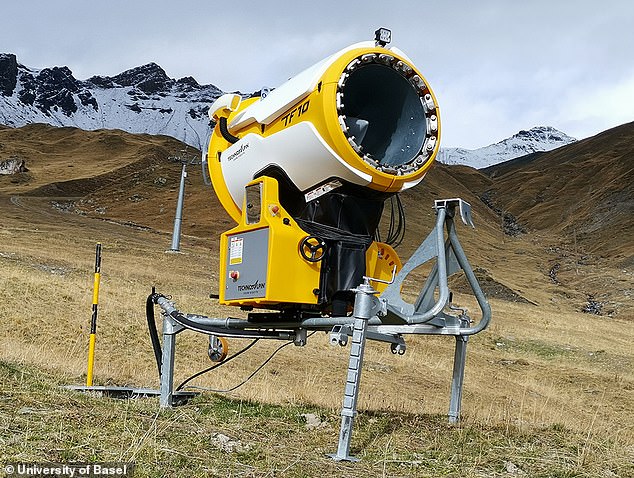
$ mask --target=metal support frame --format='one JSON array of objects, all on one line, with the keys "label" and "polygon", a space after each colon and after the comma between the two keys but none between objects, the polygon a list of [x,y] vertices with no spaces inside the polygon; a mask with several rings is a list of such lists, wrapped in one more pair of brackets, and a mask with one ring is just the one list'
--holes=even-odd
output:
[{"label": "metal support frame", "polygon": [[354,321],[352,334],[352,338],[347,376],[341,413],[341,424],[338,448],[336,454],[329,456],[338,461],[359,461],[349,454],[354,421],[357,413],[357,405],[361,376],[368,324],[368,320],[374,316],[383,316],[386,312],[386,302],[376,298],[378,292],[369,283],[370,279],[366,277],[363,284],[355,289],[355,302],[353,312]]},{"label": "metal support frame", "polygon": [[165,408],[171,407],[175,404],[174,399],[173,385],[176,343],[176,335],[185,328],[181,325],[176,323],[169,314],[163,312],[163,334],[162,357],[161,369],[160,392],[160,407]]},{"label": "metal support frame", "polygon": [[448,415],[450,423],[454,424],[458,422],[460,418],[461,402],[466,361],[466,357],[467,345],[469,337],[467,336],[455,336],[456,342],[455,347],[451,391],[449,411]]},{"label": "metal support frame", "polygon": [[[224,319],[181,313],[168,298],[157,294],[154,302],[161,307],[163,316],[163,360],[161,368],[160,400],[161,408],[174,405],[173,383],[176,336],[181,330],[188,329],[207,334],[228,337],[244,337],[289,340],[300,346],[306,345],[306,331],[313,330],[331,331],[330,342],[334,345],[346,345],[351,335],[352,339],[341,416],[341,426],[337,453],[329,456],[338,461],[357,461],[349,454],[359,390],[366,339],[388,342],[393,353],[403,354],[405,350],[404,334],[455,336],[455,346],[449,410],[449,423],[459,422],[468,337],[486,329],[491,317],[491,310],[457,237],[454,220],[457,211],[464,223],[473,227],[470,205],[460,199],[435,200],[436,220],[435,227],[380,296],[369,283],[374,279],[365,277],[364,282],[354,289],[355,301],[352,317],[331,317],[299,316],[293,320],[258,320],[231,318]],[[480,307],[481,317],[475,325],[466,311],[451,304],[451,295],[448,285],[448,276],[462,270]],[[406,276],[419,266],[435,259],[434,265],[414,304],[408,303],[401,296],[401,289]]]}]

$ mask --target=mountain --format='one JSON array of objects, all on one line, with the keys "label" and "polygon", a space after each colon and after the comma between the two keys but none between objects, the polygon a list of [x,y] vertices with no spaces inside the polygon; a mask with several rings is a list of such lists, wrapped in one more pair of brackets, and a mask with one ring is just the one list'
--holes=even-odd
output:
[{"label": "mountain", "polygon": [[493,179],[486,196],[515,216],[520,223],[535,231],[549,231],[577,249],[583,248],[588,252],[611,257],[620,257],[630,268],[634,262],[631,239],[634,235],[634,121],[608,130],[594,136],[555,150],[537,155],[530,161],[517,160],[491,167],[485,170]]},{"label": "mountain", "polygon": [[76,79],[69,67],[55,67],[38,70],[21,65],[14,54],[0,54],[0,123],[16,127],[32,123],[42,123],[58,126],[74,126],[85,130],[118,129],[135,133],[163,134],[174,137],[202,150],[209,135],[209,120],[207,116],[209,105],[224,92],[213,85],[201,85],[192,77],[171,79],[159,65],[152,63],[131,69],[113,77],[95,76],[84,81]]},{"label": "mountain", "polygon": [[[436,217],[431,207],[434,199],[460,197],[472,204],[475,229],[459,226],[462,243],[489,296],[533,303],[556,303],[579,310],[602,303],[604,314],[634,317],[631,286],[634,269],[634,182],[634,122],[537,156],[533,161],[504,163],[488,173],[467,166],[435,164],[421,184],[403,193],[402,200],[407,220],[405,238],[397,253],[403,258],[409,257],[433,226]],[[169,136],[137,135],[118,130],[85,131],[77,128],[32,124],[20,128],[0,127],[0,162],[24,165],[24,172],[0,176],[0,214],[16,214],[30,223],[36,215],[63,224],[71,217],[79,216],[130,226],[136,229],[168,233],[172,231],[181,164],[168,159],[184,145]],[[188,169],[182,234],[200,238],[217,251],[219,234],[234,225],[210,188],[204,184],[198,165]],[[389,219],[386,215],[383,226],[388,227]]]},{"label": "mountain", "polygon": [[[202,150],[210,133],[207,111],[211,103],[224,93],[213,85],[200,85],[192,76],[172,80],[158,64],[151,63],[131,69],[112,77],[94,76],[84,81],[76,79],[68,67],[55,67],[38,70],[21,65],[14,54],[0,54],[0,123],[15,127],[33,123],[43,123],[55,126],[74,126],[85,130],[118,129],[133,133],[161,134],[171,136]],[[528,155],[553,150],[577,140],[549,126],[538,126],[491,145],[473,150],[461,148],[442,148],[438,156],[438,161],[450,165],[467,165],[480,170],[516,158],[533,159]]]},{"label": "mountain", "polygon": [[549,126],[538,126],[527,130],[523,130],[514,135],[495,144],[473,150],[461,148],[442,148],[438,156],[438,160],[443,163],[453,165],[468,165],[477,169],[482,169],[493,165],[538,152],[549,151],[574,142],[575,139],[556,129]]}]

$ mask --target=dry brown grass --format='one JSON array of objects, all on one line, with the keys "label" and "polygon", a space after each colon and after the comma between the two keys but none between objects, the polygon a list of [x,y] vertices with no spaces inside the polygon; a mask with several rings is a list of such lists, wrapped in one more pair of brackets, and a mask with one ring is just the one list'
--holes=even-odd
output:
[{"label": "dry brown grass", "polygon": [[[592,264],[580,264],[573,250],[560,271],[561,284],[553,284],[546,275],[554,259],[547,254],[554,239],[541,232],[511,239],[500,234],[490,210],[475,209],[478,230],[461,229],[463,243],[474,266],[485,268],[493,279],[534,303],[515,303],[492,298],[493,318],[491,328],[470,340],[463,403],[464,424],[457,431],[440,424],[448,406],[454,339],[441,337],[409,338],[406,356],[393,356],[385,345],[369,343],[360,394],[361,425],[353,440],[357,451],[370,455],[373,465],[341,476],[406,476],[428,476],[422,470],[399,469],[396,460],[441,464],[450,471],[454,446],[469,447],[473,457],[453,469],[456,476],[504,476],[505,460],[539,471],[532,476],[626,476],[634,457],[634,324],[630,317],[632,272],[611,266],[599,257]],[[217,288],[217,235],[195,231],[218,231],[227,223],[220,212],[205,224],[202,202],[212,191],[200,190],[191,195],[196,225],[188,224],[182,243],[183,254],[164,254],[171,241],[166,232],[171,212],[161,212],[160,228],[145,230],[101,220],[98,213],[85,217],[52,209],[49,198],[17,196],[7,182],[0,190],[0,321],[0,361],[27,370],[34,366],[62,383],[82,384],[85,378],[95,242],[104,243],[95,375],[96,383],[157,387],[158,378],[146,328],[144,304],[152,286],[172,296],[182,310],[220,317],[241,313],[215,304],[207,296]],[[301,435],[304,453],[332,451],[349,349],[328,346],[327,334],[318,333],[301,349],[287,347],[246,386],[229,395],[238,402],[220,402],[228,408],[244,403],[283,405],[252,423],[227,421],[230,432],[265,441],[252,427],[272,426],[280,439],[291,432]],[[138,424],[116,456],[106,449],[108,458],[138,459],[147,464],[166,454],[158,443],[169,427],[196,432],[197,408],[213,416],[220,399],[206,393],[197,404],[166,417],[157,415],[154,405],[123,405],[151,418]],[[202,387],[226,388],[240,382],[280,344],[262,342],[243,357],[193,382]],[[433,221],[428,194],[443,195],[457,185],[447,176],[446,189],[416,193],[407,204],[411,230],[401,254],[406,258]],[[622,289],[622,304],[614,318],[579,313],[589,284],[596,279],[598,291],[606,275]],[[204,336],[186,331],[178,336],[176,383],[209,365]],[[317,440],[284,421],[294,420],[278,410],[297,410],[310,406],[329,416],[329,428]],[[296,459],[275,448],[266,448],[251,458],[274,476],[311,476],[310,471],[282,472],[297,469]],[[116,193],[108,195],[114,218],[147,225],[153,221],[151,200],[116,208]],[[101,412],[116,421],[129,416],[116,405],[109,405]],[[473,298],[457,293],[457,301],[477,311]],[[62,399],[84,410],[89,405],[64,395]],[[171,451],[203,457],[171,443]],[[20,382],[10,381],[3,394],[11,395]],[[40,401],[55,404],[55,394],[47,392]],[[230,345],[234,352],[248,342],[233,340]],[[248,467],[233,469],[236,476],[248,476]],[[320,470],[339,471],[320,461]],[[63,415],[63,420],[73,420],[71,407]],[[148,458],[148,442],[154,445],[153,458]],[[36,451],[26,449],[26,456],[38,456]],[[28,387],[25,395],[38,393]],[[81,457],[69,452],[68,459]]]},{"label": "dry brown grass", "polygon": [[[156,372],[146,332],[143,303],[153,284],[162,292],[172,295],[183,310],[222,317],[240,312],[215,305],[206,297],[215,288],[217,264],[215,254],[200,238],[184,237],[182,254],[164,254],[170,238],[165,234],[146,232],[71,215],[60,215],[56,225],[32,209],[30,228],[7,214],[0,253],[2,318],[4,324],[2,357],[7,360],[33,364],[68,374],[69,380],[77,382],[85,369],[95,241],[104,243],[102,282],[95,376],[100,383],[134,384],[140,386],[156,386]],[[631,440],[632,421],[633,357],[634,325],[630,322],[560,310],[547,304],[546,293],[533,292],[542,306],[510,303],[493,299],[494,320],[488,331],[470,341],[463,412],[470,418],[492,424],[511,423],[521,426],[559,424],[578,430],[610,431]],[[452,361],[453,339],[423,337],[410,339],[408,353],[403,357],[394,357],[384,345],[371,344],[367,353],[360,408],[403,412],[441,414],[446,412]],[[310,403],[336,410],[340,405],[342,381],[346,365],[347,349],[329,347],[325,333],[312,337],[307,348],[283,350],[266,370],[234,395],[274,403]],[[206,340],[202,335],[186,332],[178,337],[177,381],[208,365],[205,355]],[[262,344],[240,364],[231,364],[196,382],[200,386],[223,388],[235,383],[270,353],[277,344]],[[472,311],[477,309],[468,296],[462,298]],[[235,351],[243,341],[230,344]]]}]

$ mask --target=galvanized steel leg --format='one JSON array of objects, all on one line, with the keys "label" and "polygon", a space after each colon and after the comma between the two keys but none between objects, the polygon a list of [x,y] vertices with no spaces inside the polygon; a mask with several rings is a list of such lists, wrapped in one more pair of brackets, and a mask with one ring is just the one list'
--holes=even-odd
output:
[{"label": "galvanized steel leg", "polygon": [[466,356],[468,336],[456,336],[456,342],[454,358],[452,383],[451,386],[451,394],[449,412],[449,423],[457,423],[460,418],[461,402],[465,367],[466,363]]},{"label": "galvanized steel leg", "polygon": [[376,302],[375,296],[376,292],[367,282],[356,289],[354,313],[355,318],[352,337],[348,369],[341,415],[342,419],[337,453],[329,456],[337,461],[360,461],[358,459],[349,455],[354,421],[357,411],[357,406],[364,352],[366,343],[367,321],[372,316]]},{"label": "galvanized steel leg", "polygon": [[354,419],[357,413],[357,404],[364,350],[366,339],[367,319],[356,318],[354,324],[348,369],[341,415],[342,419],[337,453],[331,457],[338,461],[358,461],[358,459],[349,455]]},{"label": "galvanized steel leg", "polygon": [[176,335],[181,329],[168,314],[163,314],[163,333],[162,358],[160,384],[160,407],[165,408],[173,406],[173,388],[174,366],[176,339]]}]

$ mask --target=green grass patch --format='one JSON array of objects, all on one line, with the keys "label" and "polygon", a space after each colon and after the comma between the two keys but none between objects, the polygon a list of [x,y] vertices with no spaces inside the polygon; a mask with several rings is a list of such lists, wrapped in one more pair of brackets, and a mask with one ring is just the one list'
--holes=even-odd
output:
[{"label": "green grass patch", "polygon": [[[435,477],[506,476],[517,474],[534,477],[634,476],[632,448],[616,440],[585,436],[559,425],[531,428],[524,425],[521,430],[507,424],[485,425],[466,418],[458,427],[448,424],[445,416],[373,411],[361,412],[356,420],[351,453],[362,460],[358,463],[336,463],[325,455],[336,451],[340,418],[337,412],[314,407],[273,405],[209,394],[200,395],[180,408],[160,409],[157,399],[120,400],[94,397],[60,388],[66,379],[34,368],[0,361],[0,414],[1,460],[28,462],[135,462],[135,477],[181,476],[258,477],[368,476]],[[305,412],[315,414],[323,421],[319,427],[308,428],[302,416]]]}]

